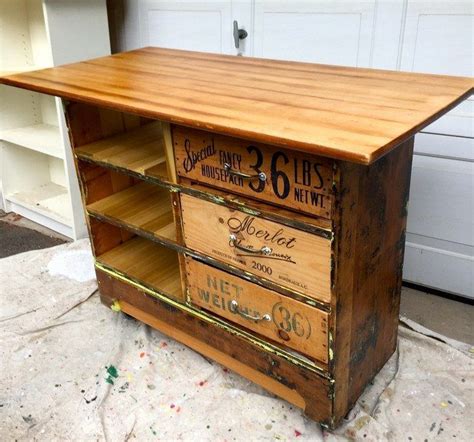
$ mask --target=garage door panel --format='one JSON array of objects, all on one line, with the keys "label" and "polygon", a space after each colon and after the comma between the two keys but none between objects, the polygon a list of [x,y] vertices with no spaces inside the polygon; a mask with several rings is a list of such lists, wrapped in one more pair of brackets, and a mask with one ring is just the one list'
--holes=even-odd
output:
[{"label": "garage door panel", "polygon": [[462,160],[474,161],[474,139],[465,137],[456,137],[443,135],[420,133],[415,137],[415,153],[420,154],[440,156]]},{"label": "garage door panel", "polygon": [[427,132],[439,134],[453,135],[457,136],[474,138],[474,99],[472,98],[460,104],[447,114],[425,128],[422,132]]},{"label": "garage door panel", "polygon": [[474,289],[473,284],[474,266],[473,249],[465,253],[455,253],[441,248],[424,245],[419,243],[420,238],[416,236],[407,237],[405,252],[405,262],[403,274],[403,279],[410,282],[423,285],[474,299]]},{"label": "garage door panel", "polygon": [[358,2],[349,2],[342,0],[334,0],[330,2],[286,1],[274,1],[256,0],[255,4],[254,49],[254,55],[259,57],[352,66],[370,66],[374,31],[374,16],[376,8],[376,1]]},{"label": "garage door panel", "polygon": [[415,155],[413,160],[412,179],[407,227],[408,232],[429,237],[466,244],[470,246],[474,245],[474,201],[472,197],[474,193],[474,163],[469,162],[428,157]]},{"label": "garage door panel", "polygon": [[139,22],[138,30],[140,37],[140,46],[157,46],[169,48],[190,50],[219,53],[232,53],[232,36],[230,32],[232,25],[232,0],[223,0],[216,2],[194,1],[145,0],[137,2],[130,0],[126,0],[127,9],[134,10],[138,9]]}]

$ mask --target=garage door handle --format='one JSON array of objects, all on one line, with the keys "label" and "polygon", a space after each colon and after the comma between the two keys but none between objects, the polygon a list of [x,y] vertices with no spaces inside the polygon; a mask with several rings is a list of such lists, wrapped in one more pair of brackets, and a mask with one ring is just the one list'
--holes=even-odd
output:
[{"label": "garage door handle", "polygon": [[238,21],[234,20],[233,25],[233,33],[235,48],[239,49],[240,44],[240,40],[241,40],[245,39],[248,35],[247,31],[243,29],[239,29],[238,25]]},{"label": "garage door handle", "polygon": [[233,300],[232,300],[230,304],[231,310],[234,313],[236,313],[247,319],[258,322],[259,321],[271,321],[271,317],[270,314],[265,314],[262,316],[257,315],[255,316],[250,315],[239,309],[239,305],[237,301]]},{"label": "garage door handle", "polygon": [[271,248],[267,246],[263,246],[259,249],[248,248],[239,244],[238,243],[237,236],[234,234],[230,234],[229,238],[230,240],[230,244],[239,250],[254,254],[267,255],[268,255],[272,252]]}]

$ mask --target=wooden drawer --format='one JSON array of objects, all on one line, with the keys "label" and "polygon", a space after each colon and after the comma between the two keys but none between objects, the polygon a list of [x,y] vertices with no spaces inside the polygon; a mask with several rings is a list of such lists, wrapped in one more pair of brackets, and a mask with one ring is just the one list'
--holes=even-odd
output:
[{"label": "wooden drawer", "polygon": [[267,220],[249,215],[244,212],[196,198],[185,194],[181,194],[181,202],[184,240],[187,247],[259,276],[263,277],[275,283],[324,302],[329,302],[331,297],[330,282],[330,263],[331,249],[330,240]]},{"label": "wooden drawer", "polygon": [[[254,198],[314,215],[330,219],[332,200],[333,162],[327,159],[234,138],[173,125],[172,132],[177,172],[179,176]],[[251,175],[252,179],[241,175]]]},{"label": "wooden drawer", "polygon": [[225,272],[187,257],[185,264],[190,299],[193,304],[249,329],[263,336],[323,362],[328,363],[328,313],[294,300]]}]

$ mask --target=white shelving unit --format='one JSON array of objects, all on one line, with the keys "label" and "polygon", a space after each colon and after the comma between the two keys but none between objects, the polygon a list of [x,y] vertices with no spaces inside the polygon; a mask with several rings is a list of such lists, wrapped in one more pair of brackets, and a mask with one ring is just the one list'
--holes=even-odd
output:
[{"label": "white shelving unit", "polygon": [[[87,236],[87,232],[64,116],[61,99],[6,86],[0,86],[0,207],[8,212],[13,211],[69,237],[76,239]],[[0,0],[0,75],[35,70],[110,54],[106,4],[104,0]]]}]

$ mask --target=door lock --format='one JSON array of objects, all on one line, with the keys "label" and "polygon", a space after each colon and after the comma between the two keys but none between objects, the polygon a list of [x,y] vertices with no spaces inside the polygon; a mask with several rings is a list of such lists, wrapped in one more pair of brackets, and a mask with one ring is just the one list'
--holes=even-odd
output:
[{"label": "door lock", "polygon": [[235,48],[239,49],[240,44],[240,40],[241,40],[245,39],[248,35],[247,31],[243,29],[239,29],[237,20],[234,20],[233,25],[233,33]]}]

